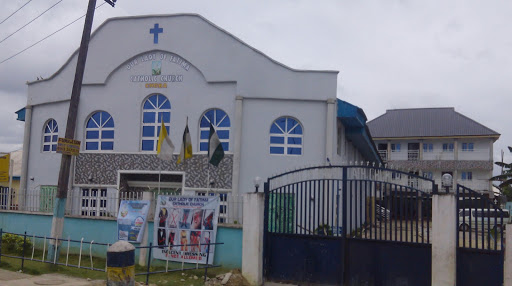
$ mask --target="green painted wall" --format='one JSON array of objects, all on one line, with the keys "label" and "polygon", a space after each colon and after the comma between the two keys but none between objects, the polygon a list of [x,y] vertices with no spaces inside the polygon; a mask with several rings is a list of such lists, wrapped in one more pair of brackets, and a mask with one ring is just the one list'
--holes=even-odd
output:
[{"label": "green painted wall", "polygon": [[[63,237],[78,240],[91,241],[111,244],[117,242],[117,224],[115,220],[96,219],[67,217],[64,220],[64,230]],[[51,227],[52,215],[31,214],[11,212],[0,212],[0,227],[4,231],[22,234],[26,231],[28,236],[36,235],[39,236],[49,236]],[[217,242],[222,242],[225,244],[217,246],[215,254],[214,264],[219,264],[227,268],[241,268],[242,262],[242,228],[236,228],[219,226],[217,232]],[[107,246],[94,245],[92,249],[93,256],[105,257]],[[153,222],[148,223],[148,241],[153,242]],[[72,252],[78,253],[80,245],[79,242],[69,244]],[[43,245],[44,239],[36,239],[36,247],[42,249]],[[84,244],[82,252],[88,255],[90,244]],[[67,242],[64,242],[62,247],[67,247]],[[138,256],[138,249],[135,254]]]}]

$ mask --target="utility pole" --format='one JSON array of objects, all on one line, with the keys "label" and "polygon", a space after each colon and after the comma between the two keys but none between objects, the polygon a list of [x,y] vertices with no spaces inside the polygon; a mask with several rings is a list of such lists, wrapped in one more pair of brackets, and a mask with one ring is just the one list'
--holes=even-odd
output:
[{"label": "utility pole", "polygon": [[[94,14],[96,6],[96,0],[89,0],[79,52],[74,80],[72,89],[65,134],[65,138],[70,139],[74,139],[79,102],[82,84],[88,49]],[[65,208],[66,204],[69,180],[70,169],[72,157],[66,154],[62,154],[61,163],[58,180],[57,193],[54,205],[51,233],[51,238],[62,238]],[[50,240],[51,246],[48,252],[48,260],[52,261],[60,255],[56,251],[59,244],[57,240]],[[113,7],[116,0],[104,0]]]}]

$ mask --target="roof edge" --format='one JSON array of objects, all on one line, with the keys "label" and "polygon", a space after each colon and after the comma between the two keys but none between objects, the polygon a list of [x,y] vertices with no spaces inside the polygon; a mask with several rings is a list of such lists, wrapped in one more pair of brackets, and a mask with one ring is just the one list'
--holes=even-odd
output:
[{"label": "roof edge", "polygon": [[[158,17],[177,17],[190,16],[197,17],[201,19],[215,28],[225,33],[237,41],[276,64],[289,70],[295,72],[328,73],[333,73],[337,74],[340,72],[336,70],[305,70],[295,69],[275,60],[269,56],[248,44],[224,29],[218,26],[204,17],[199,14],[195,13],[178,13],[176,14],[167,14],[145,15],[131,16],[113,17],[107,19],[101,24],[91,33],[90,40],[92,40],[95,35],[103,26],[112,21],[135,19],[151,18]],[[78,47],[57,71],[49,77],[41,80],[27,81],[26,85],[30,85],[50,80],[56,77],[70,62],[75,55],[80,51]]]}]

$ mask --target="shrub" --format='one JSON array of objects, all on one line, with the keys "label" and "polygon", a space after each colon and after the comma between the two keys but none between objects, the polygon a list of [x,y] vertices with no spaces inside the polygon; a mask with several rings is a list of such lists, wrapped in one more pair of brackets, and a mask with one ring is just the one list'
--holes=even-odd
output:
[{"label": "shrub", "polygon": [[[23,247],[23,243],[24,239],[23,236],[6,233],[2,237],[1,248],[3,253],[4,252],[15,253],[19,255],[22,255]],[[26,254],[28,250],[32,248],[32,243],[28,237],[27,236],[25,248],[25,252]]]}]

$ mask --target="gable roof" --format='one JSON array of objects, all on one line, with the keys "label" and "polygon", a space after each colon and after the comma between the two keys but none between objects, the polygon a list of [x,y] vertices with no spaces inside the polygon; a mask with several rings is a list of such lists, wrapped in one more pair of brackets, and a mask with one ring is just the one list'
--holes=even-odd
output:
[{"label": "gable roof", "polygon": [[374,119],[367,123],[371,133],[374,138],[390,138],[413,137],[444,137],[467,136],[484,136],[499,137],[500,134],[485,126],[455,111],[453,107],[448,108],[429,108],[407,109],[399,109],[387,110],[386,113]]}]

